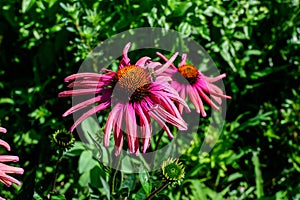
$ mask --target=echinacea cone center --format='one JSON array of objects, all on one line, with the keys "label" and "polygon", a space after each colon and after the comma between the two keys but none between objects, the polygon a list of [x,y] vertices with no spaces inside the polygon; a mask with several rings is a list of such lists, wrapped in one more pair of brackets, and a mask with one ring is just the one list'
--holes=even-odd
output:
[{"label": "echinacea cone center", "polygon": [[191,65],[183,65],[178,68],[178,72],[186,79],[187,79],[190,84],[194,84],[196,81],[199,73],[197,68]]},{"label": "echinacea cone center", "polygon": [[118,88],[119,86],[120,91],[117,91],[121,94],[119,96],[124,98],[124,92],[127,99],[129,98],[130,101],[135,101],[133,102],[139,101],[145,96],[147,95],[148,89],[150,83],[146,70],[138,66],[132,65],[128,66],[126,66],[121,69],[117,72]]}]

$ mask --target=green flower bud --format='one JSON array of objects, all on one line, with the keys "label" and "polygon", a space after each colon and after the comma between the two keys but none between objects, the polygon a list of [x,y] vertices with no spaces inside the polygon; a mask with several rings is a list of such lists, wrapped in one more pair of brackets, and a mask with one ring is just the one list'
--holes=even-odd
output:
[{"label": "green flower bud", "polygon": [[185,169],[182,163],[178,161],[180,160],[176,158],[168,158],[168,160],[163,162],[162,167],[162,171],[163,177],[166,181],[177,184],[176,183],[180,184],[181,181],[184,177],[185,173]]},{"label": "green flower bud", "polygon": [[74,136],[73,136],[72,132],[68,131],[65,129],[60,129],[62,130],[58,130],[52,135],[55,145],[62,149],[68,149],[72,147],[75,140]]}]

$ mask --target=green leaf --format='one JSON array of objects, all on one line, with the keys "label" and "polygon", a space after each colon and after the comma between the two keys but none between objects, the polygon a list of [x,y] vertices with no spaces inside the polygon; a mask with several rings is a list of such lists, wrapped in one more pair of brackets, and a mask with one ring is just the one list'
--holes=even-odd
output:
[{"label": "green leaf", "polygon": [[123,189],[123,188],[127,188],[132,191],[133,190],[135,189],[136,185],[136,175],[134,174],[130,174],[126,175],[126,179],[125,177],[121,184],[120,188]]},{"label": "green leaf", "polygon": [[176,7],[172,9],[174,9],[172,13],[174,15],[172,16],[179,17],[183,16],[186,12],[193,4],[192,2],[181,2],[179,3],[178,3],[174,6]]},{"label": "green leaf", "polygon": [[148,195],[149,195],[152,189],[152,185],[150,181],[150,177],[148,172],[146,171],[145,170],[145,169],[141,167],[139,171],[139,178],[143,188],[147,196]]},{"label": "green leaf", "polygon": [[140,188],[136,194],[135,193],[135,198],[133,199],[145,199],[147,195],[146,195],[144,190],[142,187],[141,190]]},{"label": "green leaf", "polygon": [[80,154],[78,169],[79,169],[79,173],[83,173],[84,172],[89,171],[97,165],[97,161],[93,159],[92,152],[88,150],[84,151],[83,151],[81,155]]},{"label": "green leaf", "polygon": [[14,100],[10,98],[0,98],[0,104],[6,104],[4,103],[10,104],[14,104]]},{"label": "green leaf", "polygon": [[64,196],[60,194],[56,195],[51,195],[51,199],[54,200],[65,200],[66,199],[65,196]]},{"label": "green leaf", "polygon": [[100,178],[101,182],[106,193],[107,198],[110,199],[110,188],[107,182],[101,177]]},{"label": "green leaf", "polygon": [[239,178],[243,177],[243,174],[242,174],[238,172],[234,173],[230,175],[229,176],[227,180],[229,182],[233,181]]},{"label": "green leaf", "polygon": [[260,167],[260,163],[259,159],[258,154],[257,152],[253,152],[252,160],[254,167],[255,176],[256,188],[256,193],[258,198],[263,197],[264,195],[263,186],[263,182],[262,173]]},{"label": "green leaf", "polygon": [[28,11],[33,5],[35,2],[35,0],[23,0],[22,3],[22,13],[24,13]]},{"label": "green leaf", "polygon": [[191,34],[192,28],[190,24],[186,22],[183,22],[179,25],[178,30],[181,34],[183,34],[184,37],[187,37]]},{"label": "green leaf", "polygon": [[100,129],[100,127],[98,121],[93,117],[88,117],[88,118],[84,120],[81,124],[81,125],[84,135],[83,135],[86,140],[87,140],[89,144],[94,144],[90,136],[92,136],[96,134]]},{"label": "green leaf", "polygon": [[82,142],[80,141],[75,141],[74,145],[71,149],[66,152],[66,155],[69,156],[80,156],[82,152],[86,150],[86,148]]},{"label": "green leaf", "polygon": [[90,171],[87,171],[85,172],[80,176],[79,181],[78,183],[83,187],[85,187],[89,185],[90,181]]}]

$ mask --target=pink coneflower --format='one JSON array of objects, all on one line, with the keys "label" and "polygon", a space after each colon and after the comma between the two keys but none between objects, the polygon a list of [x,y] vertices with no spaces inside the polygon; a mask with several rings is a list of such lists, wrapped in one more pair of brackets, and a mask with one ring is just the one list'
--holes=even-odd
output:
[{"label": "pink coneflower", "polygon": [[[151,118],[155,120],[167,133],[170,138],[174,138],[166,123],[176,126],[180,130],[186,130],[187,126],[175,105],[175,103],[187,108],[186,103],[181,99],[176,91],[168,85],[167,80],[170,78],[163,76],[157,76],[154,81],[148,70],[149,67],[154,67],[158,64],[153,62],[149,57],[143,57],[137,61],[134,65],[130,64],[130,60],[127,54],[130,47],[130,43],[128,43],[123,50],[123,57],[116,72],[107,69],[103,70],[104,74],[87,73],[83,73],[72,75],[66,78],[65,82],[76,79],[75,83],[68,85],[72,88],[76,85],[79,89],[59,93],[59,97],[80,95],[89,94],[95,94],[98,96],[75,105],[62,115],[65,116],[70,114],[97,102],[97,105],[81,116],[74,124],[71,129],[72,132],[76,126],[89,116],[107,108],[112,105],[112,109],[108,116],[104,132],[104,146],[108,146],[111,133],[113,130],[116,150],[114,154],[119,155],[123,145],[123,138],[125,134],[127,139],[129,152],[139,154],[139,135],[141,135],[143,145],[142,152],[145,153],[149,146],[152,132]],[[176,53],[163,67],[168,67],[177,55]]]},{"label": "pink coneflower", "polygon": [[[6,185],[8,187],[12,185],[12,183],[14,183],[18,185],[21,185],[21,183],[16,179],[8,175],[9,174],[23,174],[24,172],[24,170],[22,168],[10,166],[2,163],[5,162],[15,162],[19,161],[19,157],[17,156],[4,155],[0,155],[0,181]],[[0,145],[4,147],[9,151],[10,151],[10,145],[6,142],[0,139]],[[5,133],[7,132],[5,128],[0,127],[0,131],[1,133]],[[0,200],[4,199],[0,197]]]},{"label": "pink coneflower", "polygon": [[[217,104],[221,105],[222,99],[231,99],[231,97],[224,94],[222,90],[217,86],[214,83],[220,80],[226,76],[226,74],[222,74],[216,77],[212,78],[206,76],[202,73],[194,66],[186,63],[187,54],[183,54],[182,59],[178,68],[171,64],[171,68],[165,69],[161,68],[165,73],[171,75],[172,79],[171,85],[179,94],[182,99],[186,99],[187,96],[193,104],[197,113],[199,113],[204,117],[207,115],[204,109],[203,100],[210,105],[213,109],[219,110],[219,106],[214,103],[214,100]],[[165,61],[168,62],[168,60],[165,56],[158,52],[157,51],[157,55]],[[179,104],[179,110],[181,114],[183,111],[183,107]]]}]

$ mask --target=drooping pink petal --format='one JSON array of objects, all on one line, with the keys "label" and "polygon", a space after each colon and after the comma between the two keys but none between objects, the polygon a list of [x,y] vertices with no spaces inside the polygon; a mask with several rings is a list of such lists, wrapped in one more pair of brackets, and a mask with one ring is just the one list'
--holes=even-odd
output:
[{"label": "drooping pink petal", "polygon": [[140,117],[141,129],[142,136],[143,142],[143,147],[142,152],[145,153],[150,144],[151,130],[149,126],[150,122],[148,120],[146,116],[146,114],[143,110],[140,104],[136,104],[136,106],[135,108],[139,117]]},{"label": "drooping pink petal", "polygon": [[165,130],[169,138],[172,139],[174,138],[173,134],[171,133],[169,129],[166,125],[164,121],[155,113],[155,108],[153,108],[153,109],[149,111],[149,114],[151,117],[152,118]]},{"label": "drooping pink petal", "polygon": [[[8,187],[12,185],[12,183],[14,183],[20,185],[21,185],[21,182],[14,178],[8,175],[9,174],[23,174],[24,172],[25,171],[21,168],[12,166],[10,166],[2,163],[5,162],[16,162],[20,159],[19,158],[18,156],[4,155],[0,155],[0,182],[4,183]],[[0,140],[0,145],[4,146],[8,150],[10,150],[10,148],[9,144],[2,140]],[[0,132],[6,133],[6,129],[1,127],[0,128]]]},{"label": "drooping pink petal", "polygon": [[102,74],[92,73],[76,73],[78,74],[73,74],[69,76],[64,79],[65,82],[69,82],[76,79],[80,78],[84,78],[87,79],[87,78],[96,80],[100,80],[100,79],[102,76]]},{"label": "drooping pink petal", "polygon": [[0,128],[0,132],[4,133],[8,132],[7,131],[5,128],[1,127]]},{"label": "drooping pink petal", "polygon": [[0,164],[0,171],[5,172],[3,173],[13,174],[11,173],[16,174],[23,174],[24,172],[24,170],[22,168],[11,166],[1,163]]},{"label": "drooping pink petal", "polygon": [[78,111],[79,110],[91,105],[97,102],[103,102],[101,103],[105,102],[109,102],[110,100],[111,92],[107,92],[109,93],[104,93],[106,94],[102,96],[98,96],[79,103],[80,104],[77,104],[66,111],[62,116],[64,117]]},{"label": "drooping pink petal", "polygon": [[103,88],[94,88],[90,89],[80,89],[72,90],[61,92],[58,94],[58,97],[65,97],[76,96],[80,96],[90,94],[97,94],[103,91],[105,89]]},{"label": "drooping pink petal", "polygon": [[219,111],[219,107],[213,103],[211,99],[200,89],[202,88],[197,88],[199,94],[210,106],[218,111]]},{"label": "drooping pink petal", "polygon": [[21,182],[14,178],[8,175],[0,170],[0,181],[6,185],[8,187],[9,187],[13,184],[12,183],[18,184],[16,185],[21,185]]},{"label": "drooping pink petal", "polygon": [[0,162],[15,162],[19,161],[19,157],[17,156],[4,155],[0,155]]},{"label": "drooping pink petal", "polygon": [[[186,92],[185,86],[182,86],[182,88],[180,88],[179,92],[179,96],[181,97],[181,100],[182,98],[185,102],[186,98],[186,94],[185,90]],[[183,108],[185,107],[181,104],[179,104],[178,107],[178,109],[181,115],[183,112]]]},{"label": "drooping pink petal", "polygon": [[129,103],[127,103],[125,109],[125,116],[126,130],[126,134],[127,136],[130,153],[135,153],[137,149],[136,146],[135,141],[137,137],[137,128],[135,112],[131,104]]},{"label": "drooping pink petal", "polygon": [[201,113],[203,117],[207,117],[205,116],[207,115],[204,109],[203,103],[201,99],[198,94],[198,92],[197,94],[191,85],[187,85],[186,88],[187,93],[189,98],[193,104],[195,108],[197,113]]},{"label": "drooping pink petal", "polygon": [[165,121],[175,126],[180,130],[187,130],[187,125],[184,120],[180,117],[181,118],[177,118],[173,115],[166,111],[163,107],[159,105],[155,105],[153,108],[153,111],[156,112],[159,117]]},{"label": "drooping pink petal", "polygon": [[73,132],[76,127],[83,121],[90,116],[98,112],[107,108],[111,105],[111,102],[104,102],[94,107],[85,113],[76,120],[70,129],[71,132]]},{"label": "drooping pink petal", "polygon": [[5,147],[8,151],[12,150],[10,148],[10,145],[6,142],[5,141],[0,139],[0,146],[1,146]]},{"label": "drooping pink petal", "polygon": [[107,147],[109,146],[109,143],[110,135],[114,126],[116,117],[121,109],[122,109],[123,105],[119,103],[115,105],[112,109],[108,116],[105,127],[104,132],[104,146]]},{"label": "drooping pink petal", "polygon": [[214,77],[209,77],[205,76],[205,80],[208,82],[212,83],[220,80],[226,77],[226,74],[225,73],[218,76]]},{"label": "drooping pink petal", "polygon": [[116,147],[115,151],[115,155],[118,156],[120,154],[123,144],[123,138],[124,130],[123,123],[122,123],[124,119],[124,113],[123,111],[124,109],[120,107],[117,114],[116,114],[115,118],[116,118],[114,122],[115,122],[114,127],[114,135],[115,147]]}]

